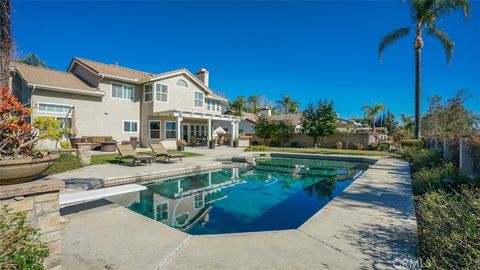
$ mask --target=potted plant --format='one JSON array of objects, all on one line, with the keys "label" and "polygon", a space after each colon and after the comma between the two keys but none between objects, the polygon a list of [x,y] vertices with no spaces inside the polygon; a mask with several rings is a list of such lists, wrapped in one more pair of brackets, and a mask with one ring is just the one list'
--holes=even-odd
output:
[{"label": "potted plant", "polygon": [[187,143],[185,140],[181,139],[176,141],[177,149],[179,151],[184,151],[184,148]]},{"label": "potted plant", "polygon": [[208,145],[209,149],[215,149],[215,147],[216,143],[214,139],[210,139],[208,142]]},{"label": "potted plant", "polygon": [[50,125],[54,122],[49,120],[45,122],[38,121],[38,127],[33,127],[28,121],[31,114],[31,110],[24,107],[10,91],[6,86],[0,89],[0,185],[16,184],[33,180],[38,178],[59,156],[58,154],[53,154],[43,151],[35,151],[34,148],[37,142],[41,139],[56,138],[66,131]]},{"label": "potted plant", "polygon": [[238,138],[234,138],[236,139],[233,139],[233,147],[235,147],[235,148],[239,146],[239,142]]}]

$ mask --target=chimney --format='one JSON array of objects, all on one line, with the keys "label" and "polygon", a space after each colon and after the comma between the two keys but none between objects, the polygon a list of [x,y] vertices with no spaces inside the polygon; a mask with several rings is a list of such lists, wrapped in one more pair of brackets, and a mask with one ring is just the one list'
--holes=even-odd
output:
[{"label": "chimney", "polygon": [[268,107],[264,107],[266,108],[262,108],[260,111],[260,115],[263,116],[270,117],[272,114],[272,112],[270,108]]},{"label": "chimney", "polygon": [[201,81],[202,81],[204,85],[208,87],[209,85],[209,71],[204,68],[202,68],[194,75]]}]

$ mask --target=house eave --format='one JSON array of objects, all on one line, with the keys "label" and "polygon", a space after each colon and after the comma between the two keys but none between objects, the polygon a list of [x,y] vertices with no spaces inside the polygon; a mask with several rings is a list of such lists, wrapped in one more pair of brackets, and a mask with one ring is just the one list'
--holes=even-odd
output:
[{"label": "house eave", "polygon": [[37,89],[41,89],[55,91],[67,93],[72,93],[76,94],[94,96],[102,97],[106,94],[104,92],[98,91],[93,92],[79,89],[66,88],[37,84],[32,83],[28,83],[28,86]]}]

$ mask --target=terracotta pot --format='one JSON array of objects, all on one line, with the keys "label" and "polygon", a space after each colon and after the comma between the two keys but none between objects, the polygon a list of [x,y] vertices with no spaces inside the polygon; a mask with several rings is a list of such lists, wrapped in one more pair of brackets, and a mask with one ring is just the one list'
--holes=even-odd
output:
[{"label": "terracotta pot", "polygon": [[16,184],[31,181],[36,179],[44,172],[53,164],[55,160],[59,158],[59,154],[49,154],[51,155],[41,158],[33,158],[31,157],[18,159],[8,160],[0,160],[0,185],[5,185]]}]

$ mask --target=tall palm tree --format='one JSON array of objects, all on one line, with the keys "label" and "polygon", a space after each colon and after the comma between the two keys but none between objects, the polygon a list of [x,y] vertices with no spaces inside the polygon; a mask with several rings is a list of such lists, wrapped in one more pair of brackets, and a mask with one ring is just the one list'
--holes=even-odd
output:
[{"label": "tall palm tree", "polygon": [[438,28],[437,24],[437,20],[441,19],[459,10],[463,10],[465,20],[468,16],[470,11],[470,0],[410,0],[409,3],[414,26],[397,29],[384,36],[380,42],[378,50],[380,61],[384,49],[401,38],[409,35],[411,29],[416,31],[413,44],[415,55],[415,138],[421,139],[420,128],[420,108],[421,86],[421,53],[424,43],[422,35],[424,30],[431,36],[439,40],[445,49],[447,65],[451,62],[454,47],[454,43],[445,32]]},{"label": "tall palm tree", "polygon": [[0,0],[0,86],[8,86],[9,80],[9,70],[10,58],[12,43],[11,31],[10,16],[10,0]]},{"label": "tall palm tree", "polygon": [[260,112],[260,100],[259,96],[255,95],[254,95],[247,97],[248,108],[247,108],[250,113],[256,113]]},{"label": "tall palm tree", "polygon": [[246,107],[246,101],[244,97],[242,96],[238,96],[240,97],[237,97],[233,100],[228,103],[229,110],[231,110],[233,115],[240,116],[242,116],[242,112],[245,111]]},{"label": "tall palm tree", "polygon": [[376,115],[377,115],[385,111],[385,106],[382,104],[376,103],[375,102],[373,106],[364,105],[362,108],[362,109],[364,112],[364,116],[365,118],[370,120],[371,123],[373,128],[373,132],[375,133],[375,121]]},{"label": "tall palm tree", "polygon": [[294,101],[291,97],[286,95],[282,95],[280,100],[278,100],[277,99],[276,104],[278,104],[277,108],[281,113],[286,114],[293,113],[297,113],[299,110],[300,103],[298,101]]}]

